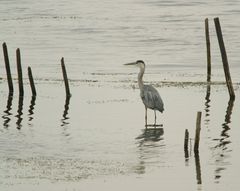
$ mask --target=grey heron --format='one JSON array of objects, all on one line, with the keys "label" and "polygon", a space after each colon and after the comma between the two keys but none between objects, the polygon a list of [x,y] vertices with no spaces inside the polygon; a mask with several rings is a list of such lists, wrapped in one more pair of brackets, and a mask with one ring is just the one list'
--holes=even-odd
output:
[{"label": "grey heron", "polygon": [[154,110],[155,117],[155,121],[154,125],[156,125],[156,110],[157,110],[162,113],[164,110],[164,105],[162,99],[159,94],[158,92],[153,86],[149,85],[145,85],[143,82],[143,77],[145,70],[145,64],[142,60],[138,60],[138,61],[130,63],[124,64],[127,65],[134,65],[140,68],[140,71],[138,75],[138,83],[140,91],[140,95],[144,105],[145,105],[145,125],[147,128],[147,109],[151,109]]}]

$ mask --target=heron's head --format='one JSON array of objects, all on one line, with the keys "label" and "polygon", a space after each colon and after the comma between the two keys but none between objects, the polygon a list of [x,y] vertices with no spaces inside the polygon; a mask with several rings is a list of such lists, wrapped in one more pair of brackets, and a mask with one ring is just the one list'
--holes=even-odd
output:
[{"label": "heron's head", "polygon": [[128,65],[136,66],[141,68],[145,68],[145,64],[144,61],[140,60],[138,60],[135,62],[124,64],[125,65],[130,66]]}]

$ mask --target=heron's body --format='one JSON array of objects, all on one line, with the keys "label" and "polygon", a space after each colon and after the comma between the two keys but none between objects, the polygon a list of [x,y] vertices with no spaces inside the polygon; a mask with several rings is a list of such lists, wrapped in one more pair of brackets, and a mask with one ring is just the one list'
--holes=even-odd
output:
[{"label": "heron's body", "polygon": [[164,110],[163,102],[158,92],[153,86],[149,85],[144,85],[143,88],[143,90],[140,90],[140,95],[145,106],[146,107],[153,110],[157,110],[162,113]]},{"label": "heron's body", "polygon": [[140,60],[133,63],[125,64],[128,65],[135,65],[139,67],[140,67],[140,71],[138,75],[138,83],[140,91],[140,95],[144,105],[145,105],[145,123],[147,127],[147,109],[151,109],[154,110],[155,116],[155,126],[156,124],[156,110],[160,111],[158,112],[163,112],[164,110],[164,105],[162,100],[158,92],[153,86],[149,85],[144,85],[143,81],[143,77],[145,70],[145,63],[142,61]]}]

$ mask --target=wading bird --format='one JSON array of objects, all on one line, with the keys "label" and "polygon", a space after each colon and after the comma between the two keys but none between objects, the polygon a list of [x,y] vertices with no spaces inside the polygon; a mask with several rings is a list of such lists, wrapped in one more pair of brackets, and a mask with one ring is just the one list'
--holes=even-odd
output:
[{"label": "wading bird", "polygon": [[148,108],[154,110],[155,117],[155,121],[154,126],[156,126],[156,110],[160,111],[162,113],[164,110],[164,105],[162,100],[158,92],[153,86],[149,85],[144,85],[143,82],[143,77],[145,70],[145,64],[142,60],[138,60],[138,61],[132,63],[128,63],[124,65],[134,65],[140,68],[140,71],[138,75],[138,83],[140,91],[140,95],[144,105],[145,105],[145,124],[146,128],[148,126],[147,121],[147,110]]}]

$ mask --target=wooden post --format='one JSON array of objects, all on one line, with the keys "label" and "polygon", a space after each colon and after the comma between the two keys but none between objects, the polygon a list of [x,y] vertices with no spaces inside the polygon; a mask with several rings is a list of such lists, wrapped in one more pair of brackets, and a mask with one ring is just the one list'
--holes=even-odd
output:
[{"label": "wooden post", "polygon": [[188,150],[189,134],[188,129],[186,129],[185,132],[184,145],[184,150]]},{"label": "wooden post", "polygon": [[230,97],[230,99],[234,100],[235,99],[235,95],[230,74],[228,61],[224,43],[222,33],[220,24],[219,19],[220,18],[214,18],[215,26],[217,35],[222,58],[223,66],[225,74],[226,81]]},{"label": "wooden post", "polygon": [[208,18],[206,18],[205,21],[205,31],[206,41],[207,57],[207,82],[210,82],[211,80],[211,57],[210,44],[209,31],[209,27]]},{"label": "wooden post", "polygon": [[195,154],[198,154],[199,150],[200,133],[201,127],[201,118],[202,112],[197,112],[196,128],[195,136],[194,151]]},{"label": "wooden post", "polygon": [[24,95],[23,82],[22,73],[21,60],[20,51],[19,47],[16,51],[17,67],[18,75],[19,91],[19,96],[23,96]]},{"label": "wooden post", "polygon": [[61,61],[61,63],[63,75],[65,85],[66,95],[68,97],[72,96],[71,95],[69,87],[68,79],[66,70],[64,62],[64,58],[62,58]]},{"label": "wooden post", "polygon": [[9,91],[9,96],[13,96],[14,89],[13,88],[13,83],[12,79],[10,66],[9,61],[7,46],[5,42],[4,42],[2,46],[3,46],[3,51],[4,55],[5,65],[7,76]]},{"label": "wooden post", "polygon": [[189,133],[187,129],[185,130],[184,145],[185,159],[187,160],[189,157],[188,147],[189,139]]},{"label": "wooden post", "polygon": [[35,95],[37,95],[35,86],[34,81],[32,74],[32,72],[31,67],[28,67],[28,74],[31,88],[32,92],[32,96],[35,97],[37,96]]}]

